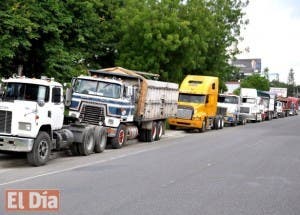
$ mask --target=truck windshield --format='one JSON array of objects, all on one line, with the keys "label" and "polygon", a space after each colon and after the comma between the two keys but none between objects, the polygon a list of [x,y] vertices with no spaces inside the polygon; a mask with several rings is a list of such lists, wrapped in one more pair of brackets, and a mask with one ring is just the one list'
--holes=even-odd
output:
[{"label": "truck windshield", "polygon": [[256,103],[256,99],[252,98],[243,98],[242,101],[243,103],[247,103],[254,104]]},{"label": "truck windshield", "polygon": [[77,79],[74,85],[74,91],[77,93],[93,95],[96,95],[111,98],[120,98],[121,96],[121,85],[113,83],[90,80],[82,79]]},{"label": "truck windshield", "polygon": [[204,95],[187,94],[180,93],[179,96],[179,102],[184,102],[197,103],[201,103],[201,104],[205,103],[205,100],[206,96]]},{"label": "truck windshield", "polygon": [[21,83],[5,83],[4,86],[4,91],[3,100],[9,101],[12,100],[36,101],[43,101],[47,102],[49,99],[49,88],[45,86],[33,84]]},{"label": "truck windshield", "polygon": [[234,104],[238,104],[238,98],[233,96],[219,96],[218,98],[218,102],[221,103]]}]

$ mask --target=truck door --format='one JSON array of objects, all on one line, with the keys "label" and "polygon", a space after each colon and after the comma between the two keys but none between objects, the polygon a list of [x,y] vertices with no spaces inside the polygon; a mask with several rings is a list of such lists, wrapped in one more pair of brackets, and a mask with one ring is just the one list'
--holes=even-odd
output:
[{"label": "truck door", "polygon": [[52,108],[49,110],[48,115],[51,119],[51,123],[52,127],[54,130],[59,129],[61,128],[63,124],[64,114],[64,106],[63,101],[62,88],[60,87],[54,87],[53,86],[51,95],[52,95],[51,100]]}]

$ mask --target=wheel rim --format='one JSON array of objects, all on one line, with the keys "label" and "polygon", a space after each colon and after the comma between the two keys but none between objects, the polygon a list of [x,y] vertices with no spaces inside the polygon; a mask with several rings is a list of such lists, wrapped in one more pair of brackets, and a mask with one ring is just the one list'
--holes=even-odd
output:
[{"label": "wheel rim", "polygon": [[155,139],[157,131],[156,128],[156,126],[153,126],[152,131],[152,138]]},{"label": "wheel rim", "polygon": [[222,120],[218,119],[218,128],[221,128],[221,121]]},{"label": "wheel rim", "polygon": [[125,133],[124,130],[120,130],[118,138],[119,144],[122,145],[124,141],[125,137]]},{"label": "wheel rim", "polygon": [[49,149],[47,141],[44,140],[40,142],[38,149],[38,153],[40,158],[44,160],[47,158]]},{"label": "wheel rim", "polygon": [[90,152],[93,148],[94,140],[92,136],[90,135],[88,138],[87,144],[87,148]]}]

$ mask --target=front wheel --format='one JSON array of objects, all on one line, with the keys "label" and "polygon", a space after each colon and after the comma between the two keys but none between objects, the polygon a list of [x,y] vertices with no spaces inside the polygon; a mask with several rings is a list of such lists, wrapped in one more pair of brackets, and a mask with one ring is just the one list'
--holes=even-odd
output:
[{"label": "front wheel", "polygon": [[28,163],[34,166],[38,166],[45,165],[49,159],[50,155],[50,144],[51,140],[49,134],[46,132],[39,132],[39,133],[36,139],[35,139],[33,147],[31,151],[27,153],[27,157]]},{"label": "front wheel", "polygon": [[122,146],[126,144],[127,140],[126,130],[126,126],[124,125],[120,125],[117,131],[116,137],[112,138],[111,145],[112,143],[112,148],[117,149],[121,148]]}]

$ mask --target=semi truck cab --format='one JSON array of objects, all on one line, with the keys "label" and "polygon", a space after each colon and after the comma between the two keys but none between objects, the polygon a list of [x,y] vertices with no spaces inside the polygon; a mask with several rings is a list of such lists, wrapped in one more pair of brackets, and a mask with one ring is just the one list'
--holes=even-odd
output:
[{"label": "semi truck cab", "polygon": [[23,77],[15,77],[3,81],[2,88],[2,95],[0,105],[0,119],[1,123],[0,130],[0,150],[24,152],[30,152],[32,149],[34,141],[40,131],[48,131],[61,129],[63,125],[64,115],[63,92],[62,85],[51,80],[30,79]]}]

